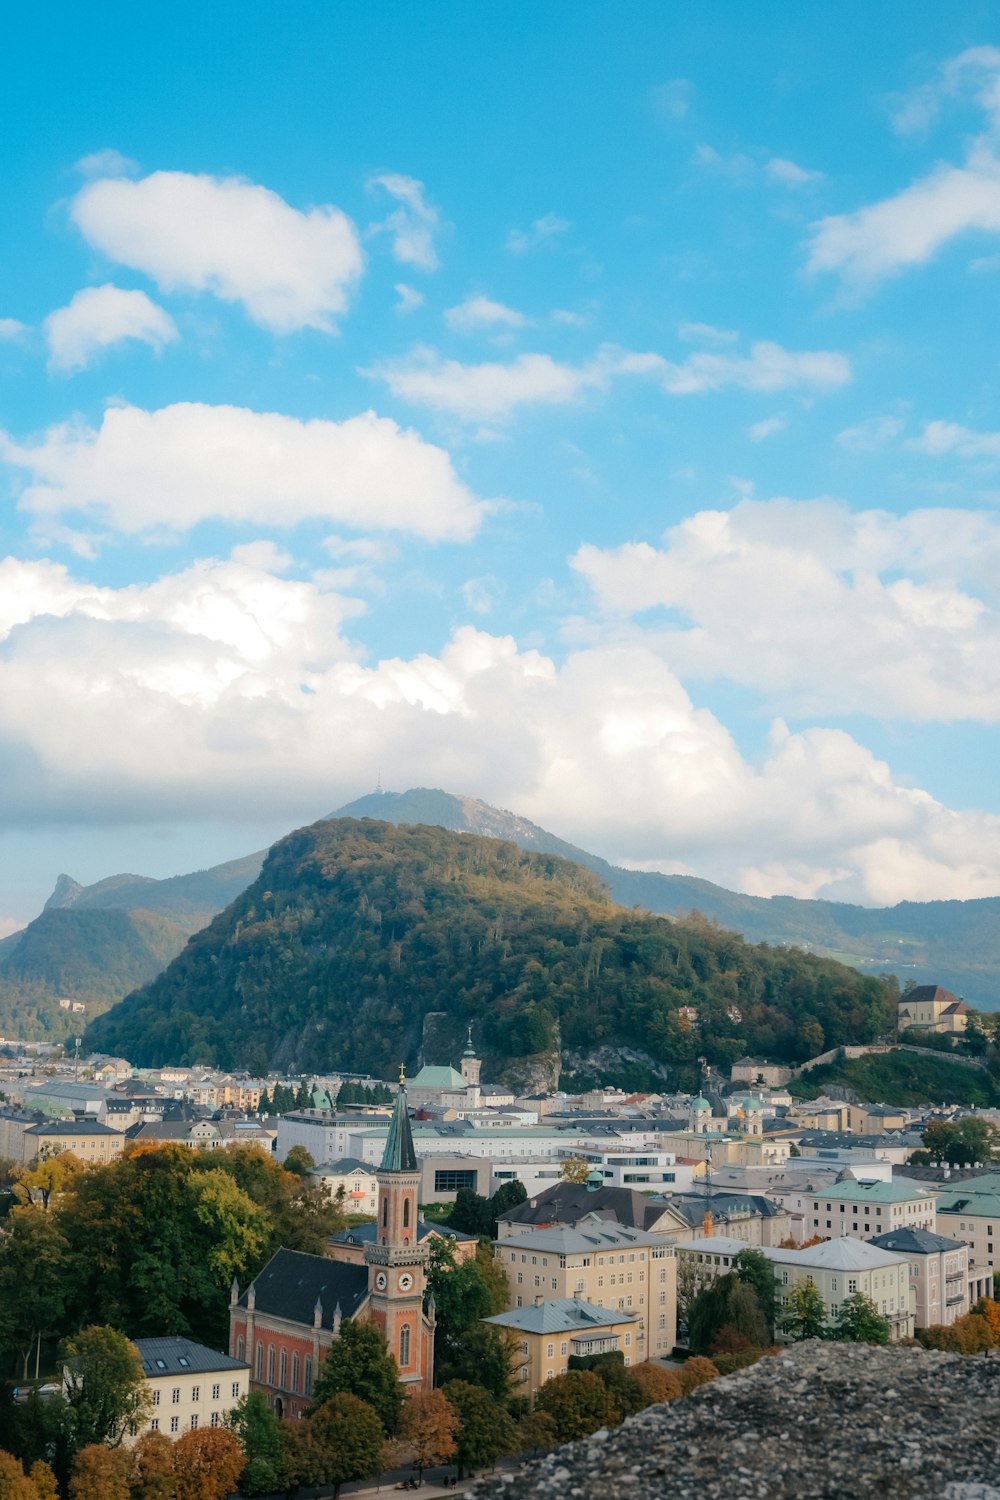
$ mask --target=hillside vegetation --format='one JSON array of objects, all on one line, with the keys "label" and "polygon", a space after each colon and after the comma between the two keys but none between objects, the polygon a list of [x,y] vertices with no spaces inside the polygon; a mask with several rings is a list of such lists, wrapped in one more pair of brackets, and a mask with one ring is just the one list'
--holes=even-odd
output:
[{"label": "hillside vegetation", "polygon": [[904,1106],[919,1106],[935,1104],[957,1104],[967,1107],[989,1107],[1000,1103],[1000,1091],[992,1071],[964,1066],[946,1055],[926,1056],[900,1050],[870,1055],[844,1060],[811,1069],[791,1086],[798,1098],[812,1099],[826,1092],[830,1085],[840,1085],[852,1090],[861,1100]]},{"label": "hillside vegetation", "polygon": [[889,1025],[887,991],[879,981],[793,949],[756,948],[702,920],[683,923],[616,906],[595,875],[556,855],[527,853],[512,843],[432,828],[338,818],[300,830],[274,845],[257,880],[187,946],[163,974],[97,1021],[88,1032],[89,1043],[148,1065],[170,1060],[261,1068],[267,1064],[386,1072],[420,1052],[425,1015],[444,1013],[437,1031],[457,1054],[469,1020],[492,1077],[509,1061],[611,1045],[641,1050],[674,1083],[695,1080],[699,1055],[724,1064],[748,1050],[802,1061],[828,1045],[877,1039]]},{"label": "hillside vegetation", "polygon": [[[79,1033],[85,1024],[161,971],[183,948],[189,936],[201,928],[257,875],[264,856],[257,854],[203,871],[161,880],[122,874],[85,888],[63,874],[41,915],[0,943],[0,1033],[26,1040],[59,1041]],[[74,1013],[59,1006],[60,1000],[85,1004],[84,1013]]]}]

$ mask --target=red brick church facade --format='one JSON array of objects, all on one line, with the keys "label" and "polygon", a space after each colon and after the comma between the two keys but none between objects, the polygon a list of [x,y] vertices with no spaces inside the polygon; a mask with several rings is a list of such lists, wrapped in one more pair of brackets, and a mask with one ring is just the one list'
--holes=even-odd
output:
[{"label": "red brick church facade", "polygon": [[310,1404],[316,1371],[347,1317],[376,1323],[382,1330],[406,1388],[429,1391],[433,1381],[434,1320],[433,1301],[425,1312],[423,1304],[429,1248],[418,1236],[418,1193],[420,1177],[408,1114],[405,1088],[400,1085],[382,1161],[377,1173],[379,1196],[375,1232],[364,1248],[364,1266],[283,1249],[279,1250],[241,1297],[234,1282],[230,1312],[230,1354],[250,1364],[252,1389],[262,1390],[278,1416],[302,1416]]}]

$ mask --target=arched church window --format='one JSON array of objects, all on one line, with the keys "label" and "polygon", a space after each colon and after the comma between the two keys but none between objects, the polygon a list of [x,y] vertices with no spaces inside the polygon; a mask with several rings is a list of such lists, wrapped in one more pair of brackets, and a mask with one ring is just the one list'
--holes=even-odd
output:
[{"label": "arched church window", "polygon": [[406,1324],[401,1327],[399,1338],[399,1362],[400,1368],[406,1368],[410,1362],[410,1345],[411,1337],[409,1324]]}]

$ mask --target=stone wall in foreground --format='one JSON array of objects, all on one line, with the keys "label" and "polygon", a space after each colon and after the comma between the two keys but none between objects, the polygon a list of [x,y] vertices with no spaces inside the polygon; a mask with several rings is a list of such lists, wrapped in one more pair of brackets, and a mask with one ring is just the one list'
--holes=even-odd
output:
[{"label": "stone wall in foreground", "polygon": [[559,1449],[513,1473],[478,1481],[468,1493],[480,1500],[683,1500],[872,1500],[1000,1500],[1000,1358],[951,1355],[915,1349],[888,1349],[808,1342],[700,1389],[684,1400],[646,1410],[614,1430]]}]

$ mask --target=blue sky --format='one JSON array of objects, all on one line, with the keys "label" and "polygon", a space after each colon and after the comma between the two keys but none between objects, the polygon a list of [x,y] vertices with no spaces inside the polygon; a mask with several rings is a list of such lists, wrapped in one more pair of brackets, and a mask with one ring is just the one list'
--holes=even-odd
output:
[{"label": "blue sky", "polygon": [[4,503],[0,595],[0,924],[33,916],[61,868],[88,881],[124,868],[164,875],[256,848],[372,786],[440,785],[508,806],[619,862],[698,873],[741,889],[879,902],[1000,893],[1000,800],[995,773],[1000,692],[1000,433],[996,309],[1000,272],[1000,28],[987,5],[548,5],[186,6],[141,17],[119,5],[13,20],[8,83],[1,101],[0,488]]}]

